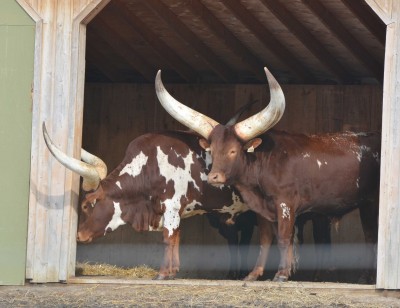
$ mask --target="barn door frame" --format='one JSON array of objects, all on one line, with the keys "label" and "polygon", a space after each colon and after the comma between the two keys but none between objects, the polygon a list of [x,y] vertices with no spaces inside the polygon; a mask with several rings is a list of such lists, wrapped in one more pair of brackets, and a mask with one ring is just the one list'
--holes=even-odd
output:
[{"label": "barn door frame", "polygon": [[385,53],[382,122],[381,178],[380,183],[380,190],[379,229],[377,253],[377,278],[376,287],[380,289],[400,289],[400,254],[398,253],[400,249],[400,230],[399,226],[400,216],[400,188],[399,184],[400,164],[400,81],[400,1],[394,0],[364,0],[375,12],[387,26]]},{"label": "barn door frame", "polygon": [[69,155],[80,158],[80,153],[82,136],[85,71],[86,26],[110,0],[68,0],[63,1],[43,0],[15,0],[36,23],[35,38],[34,73],[32,125],[31,165],[27,249],[26,279],[36,283],[66,281],[75,274],[77,207],[79,188],[79,177],[58,164],[46,148],[42,135],[42,123],[45,123],[56,144]]}]

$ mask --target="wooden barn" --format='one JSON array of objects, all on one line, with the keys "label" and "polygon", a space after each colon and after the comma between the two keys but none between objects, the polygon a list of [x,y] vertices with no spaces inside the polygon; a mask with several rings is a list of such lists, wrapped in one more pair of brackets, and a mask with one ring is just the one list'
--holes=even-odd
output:
[{"label": "wooden barn", "polygon": [[[398,178],[400,171],[400,118],[398,81],[400,77],[400,60],[397,56],[400,48],[400,3],[395,0],[220,0],[74,0],[62,1],[40,0],[5,0],[0,5],[0,88],[0,137],[2,148],[0,164],[3,174],[0,186],[2,196],[0,226],[1,230],[0,285],[68,281],[75,276],[76,261],[103,262],[127,266],[147,264],[157,267],[162,257],[161,235],[157,233],[136,233],[129,227],[119,229],[90,245],[77,245],[76,240],[80,186],[79,176],[67,170],[53,158],[45,146],[41,127],[44,122],[57,145],[67,154],[79,158],[81,147],[104,159],[110,172],[122,159],[128,142],[146,132],[182,128],[160,105],[154,92],[154,78],[158,69],[163,69],[163,80],[172,94],[181,101],[221,122],[227,121],[239,107],[251,101],[256,101],[250,112],[255,113],[267,104],[268,94],[263,67],[267,66],[281,84],[286,98],[286,112],[276,127],[289,132],[313,133],[347,131],[382,131],[379,229],[376,289],[400,289],[400,229],[400,189]],[[222,268],[229,257],[226,243],[201,215],[182,221],[182,268],[198,278]],[[358,214],[354,212],[343,218],[337,231],[331,230],[334,243],[362,248],[363,238]],[[361,260],[362,251],[351,256],[356,264]],[[256,235],[252,241],[257,245]]]}]

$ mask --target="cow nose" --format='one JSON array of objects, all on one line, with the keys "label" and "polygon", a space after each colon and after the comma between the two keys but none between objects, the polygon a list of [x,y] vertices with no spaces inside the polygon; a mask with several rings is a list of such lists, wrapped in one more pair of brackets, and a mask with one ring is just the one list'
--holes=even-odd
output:
[{"label": "cow nose", "polygon": [[76,242],[81,242],[81,235],[79,231],[77,234],[76,240],[78,241]]},{"label": "cow nose", "polygon": [[77,239],[76,237],[77,242],[83,243],[87,243],[91,242],[91,238],[87,236],[83,236],[85,235],[81,232],[79,230],[77,233]]},{"label": "cow nose", "polygon": [[222,173],[218,172],[210,172],[208,176],[208,182],[211,184],[224,184],[226,179],[225,180],[225,176]]}]

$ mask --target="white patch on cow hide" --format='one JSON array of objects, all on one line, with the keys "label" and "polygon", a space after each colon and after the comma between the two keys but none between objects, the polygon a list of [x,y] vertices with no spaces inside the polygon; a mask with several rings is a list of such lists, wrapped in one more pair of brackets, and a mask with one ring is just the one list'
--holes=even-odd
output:
[{"label": "white patch on cow hide", "polygon": [[122,189],[120,181],[117,181],[115,184],[121,189]]},{"label": "white patch on cow hide", "polygon": [[103,234],[106,234],[108,228],[111,228],[112,232],[120,226],[126,224],[122,219],[121,216],[122,212],[120,207],[120,203],[118,202],[113,202],[114,206],[114,213],[111,220],[108,224],[105,229],[105,233]]},{"label": "white patch on cow hide", "polygon": [[204,160],[206,164],[206,169],[209,170],[212,163],[212,157],[210,153],[211,152],[206,152],[205,155],[206,156]]},{"label": "white patch on cow hide", "polygon": [[364,154],[365,153],[370,151],[370,148],[364,145],[361,145],[357,151],[355,153],[359,162],[361,162],[362,158]]},{"label": "white patch on cow hide", "polygon": [[235,215],[236,214],[240,213],[245,212],[249,209],[246,204],[241,201],[240,197],[233,192],[232,193],[232,204],[225,206],[224,206],[220,209],[214,209],[214,211],[216,211],[220,213],[229,213],[232,219]]},{"label": "white patch on cow hide", "polygon": [[317,158],[317,163],[319,168],[320,168],[322,164]]},{"label": "white patch on cow hide", "polygon": [[[206,168],[209,172],[210,171],[210,167],[212,163],[212,158],[210,153],[209,152],[205,152],[205,159],[202,158],[201,156],[197,155],[195,156],[200,160],[204,160],[205,163],[205,170]],[[207,174],[204,172],[200,172],[200,177],[203,182],[207,181]]]},{"label": "white patch on cow hide", "polygon": [[303,158],[310,158],[310,154],[309,153],[305,153],[304,155],[303,153]]},{"label": "white patch on cow hide", "polygon": [[181,217],[182,219],[190,217],[196,215],[201,215],[207,213],[205,210],[197,209],[195,209],[195,207],[198,203],[200,206],[203,205],[195,200],[194,200],[186,206],[183,211]]},{"label": "white patch on cow hide", "polygon": [[180,219],[179,212],[181,205],[180,201],[182,197],[186,195],[189,183],[192,182],[194,187],[200,192],[200,189],[194,180],[191,174],[191,165],[194,164],[193,157],[194,154],[191,150],[186,157],[180,156],[184,162],[184,168],[171,165],[168,161],[168,156],[163,152],[159,146],[157,148],[157,160],[161,176],[165,177],[167,183],[172,180],[174,184],[175,195],[170,199],[168,199],[163,202],[165,206],[164,221],[164,227],[168,229],[170,237],[173,233],[173,230],[179,227]]},{"label": "white patch on cow hide", "polygon": [[143,166],[145,166],[147,162],[148,158],[143,152],[140,152],[137,156],[132,159],[131,163],[127,164],[121,171],[119,175],[121,176],[122,175],[126,173],[132,176],[133,177],[135,177],[141,173]]},{"label": "white patch on cow hide", "polygon": [[360,178],[357,178],[356,183],[357,188],[359,188],[359,184]]},{"label": "white patch on cow hide", "polygon": [[290,219],[290,210],[288,206],[287,207],[286,203],[281,203],[280,206],[282,210],[282,217],[283,219],[287,218]]}]

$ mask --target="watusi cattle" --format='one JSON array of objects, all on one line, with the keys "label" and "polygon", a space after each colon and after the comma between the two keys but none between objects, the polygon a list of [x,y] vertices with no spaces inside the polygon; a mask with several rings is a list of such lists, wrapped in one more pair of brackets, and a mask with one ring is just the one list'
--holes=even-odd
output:
[{"label": "watusi cattle", "polygon": [[[165,247],[164,259],[156,279],[172,279],[179,269],[179,257],[180,219],[199,214],[207,214],[218,219],[220,231],[224,228],[225,232],[238,232],[238,226],[233,225],[237,216],[248,209],[243,203],[238,193],[229,187],[217,188],[207,183],[207,174],[210,163],[210,156],[199,145],[197,136],[189,132],[168,132],[156,134],[146,134],[134,139],[129,145],[122,161],[107,177],[107,168],[103,161],[82,149],[81,155],[82,161],[69,157],[59,150],[51,140],[43,123],[43,134],[50,152],[65,166],[83,177],[82,188],[85,192],[81,206],[77,236],[77,242],[88,243],[125,224],[130,224],[137,231],[162,230]],[[237,260],[233,259],[230,271],[231,277],[237,277]]]},{"label": "watusi cattle", "polygon": [[201,135],[200,144],[205,150],[210,151],[213,163],[208,178],[209,183],[216,186],[225,185],[234,185],[247,205],[266,219],[274,223],[280,255],[280,264],[274,277],[274,281],[287,281],[292,271],[293,255],[293,228],[296,215],[307,212],[315,212],[334,217],[340,217],[359,207],[362,225],[366,241],[370,250],[370,268],[373,268],[374,256],[373,246],[377,241],[377,226],[379,185],[380,133],[354,133],[348,132],[312,135],[294,134],[270,130],[282,117],[285,106],[284,94],[279,84],[269,71],[265,68],[270,90],[270,103],[258,113],[233,125],[221,125],[216,121],[180,103],[167,92],[161,80],[161,70],[157,73],[155,87],[159,101],[169,114],[184,125]]}]

